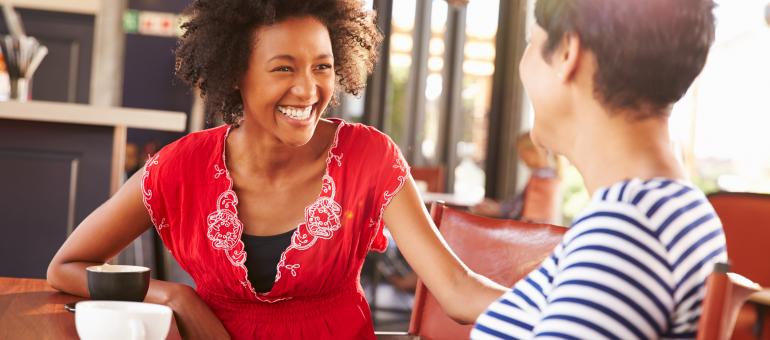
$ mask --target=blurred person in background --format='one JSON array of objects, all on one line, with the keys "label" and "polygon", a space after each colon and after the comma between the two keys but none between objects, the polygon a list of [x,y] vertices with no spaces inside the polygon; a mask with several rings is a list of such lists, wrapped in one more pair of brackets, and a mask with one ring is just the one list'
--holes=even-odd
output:
[{"label": "blurred person in background", "polygon": [[683,95],[704,66],[715,32],[712,0],[656,0],[634,1],[598,0],[538,0],[535,9],[536,22],[531,39],[519,65],[521,78],[533,105],[535,114],[532,137],[536,144],[566,157],[581,173],[592,200],[575,220],[549,258],[495,302],[478,318],[471,335],[472,339],[549,338],[586,339],[616,338],[620,339],[695,338],[707,279],[715,262],[727,261],[724,235],[720,221],[703,194],[689,182],[671,147],[668,120],[672,105]]},{"label": "blurred person in background", "polygon": [[491,217],[512,219],[539,223],[560,224],[560,180],[558,168],[558,158],[545,149],[534,144],[528,131],[519,135],[517,139],[517,155],[528,169],[530,175],[526,185],[520,194],[516,195],[510,199],[500,202],[491,199],[487,199],[471,208],[471,212]]}]

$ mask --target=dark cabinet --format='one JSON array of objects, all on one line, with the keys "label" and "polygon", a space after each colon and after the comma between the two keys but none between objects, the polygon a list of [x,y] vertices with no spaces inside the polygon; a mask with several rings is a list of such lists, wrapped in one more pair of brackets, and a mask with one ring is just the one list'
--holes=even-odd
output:
[{"label": "dark cabinet", "polygon": [[0,119],[0,217],[0,229],[3,235],[0,239],[0,276],[39,278],[45,278],[47,265],[70,231],[92,211],[109,197],[112,150],[114,127],[50,123]]}]

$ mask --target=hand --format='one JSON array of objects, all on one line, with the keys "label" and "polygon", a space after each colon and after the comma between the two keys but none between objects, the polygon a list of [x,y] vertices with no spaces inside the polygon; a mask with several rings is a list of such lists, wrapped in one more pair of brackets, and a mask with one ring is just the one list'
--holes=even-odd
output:
[{"label": "hand", "polygon": [[183,339],[231,339],[229,335],[221,322],[206,304],[191,287],[181,284],[159,281],[153,281],[153,285],[157,286],[156,291],[161,291],[165,292],[165,304],[173,310],[179,332]]},{"label": "hand", "polygon": [[500,217],[501,215],[502,207],[500,203],[488,198],[482,202],[475,205],[470,208],[471,212],[480,215],[492,217]]}]

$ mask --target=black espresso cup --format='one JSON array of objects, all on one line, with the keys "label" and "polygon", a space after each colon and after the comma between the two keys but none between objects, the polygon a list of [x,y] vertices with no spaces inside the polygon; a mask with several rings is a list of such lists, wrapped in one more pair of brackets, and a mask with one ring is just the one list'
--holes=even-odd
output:
[{"label": "black espresso cup", "polygon": [[103,264],[105,265],[91,266],[86,268],[89,293],[92,300],[108,300],[131,301],[142,302],[146,295],[149,287],[150,279],[150,269],[146,267],[125,265],[115,265]]}]

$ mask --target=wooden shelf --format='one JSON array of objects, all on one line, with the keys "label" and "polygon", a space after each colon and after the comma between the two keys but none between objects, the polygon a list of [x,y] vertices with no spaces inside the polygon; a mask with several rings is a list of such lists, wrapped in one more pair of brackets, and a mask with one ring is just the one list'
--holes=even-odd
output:
[{"label": "wooden shelf", "polygon": [[182,112],[164,111],[140,109],[109,107],[99,107],[90,105],[37,101],[24,102],[12,101],[0,102],[0,119],[6,119],[89,125],[122,127],[176,132],[183,132],[186,128],[186,115]]},{"label": "wooden shelf", "polygon": [[22,8],[42,10],[74,13],[95,15],[99,12],[101,4],[101,0],[81,0],[73,1],[51,0],[12,0],[11,3],[14,7]]}]

